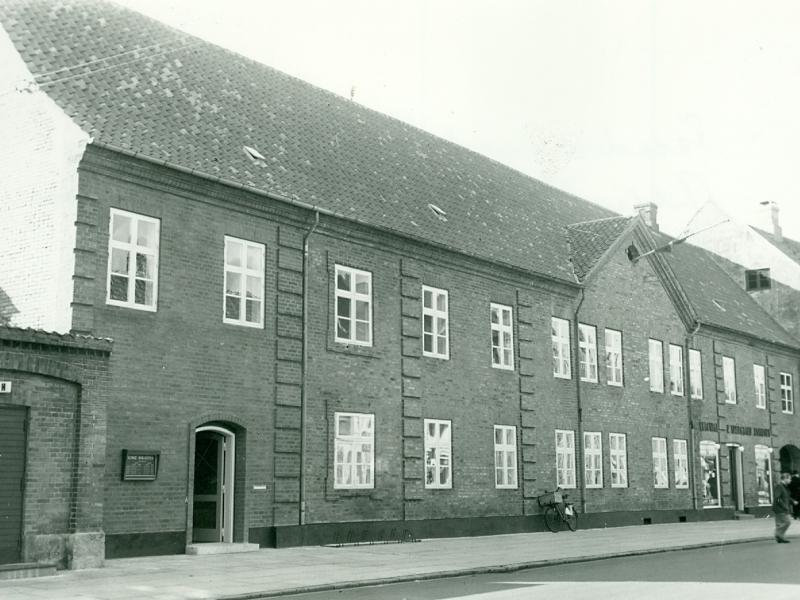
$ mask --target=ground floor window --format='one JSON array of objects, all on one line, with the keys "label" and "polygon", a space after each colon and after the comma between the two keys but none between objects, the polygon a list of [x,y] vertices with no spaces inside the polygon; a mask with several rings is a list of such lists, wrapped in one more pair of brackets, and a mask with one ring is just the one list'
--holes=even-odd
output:
[{"label": "ground floor window", "polygon": [[703,494],[702,498],[704,507],[720,507],[720,500],[718,471],[719,459],[719,445],[713,442],[704,441],[700,443],[700,463],[703,486],[702,490]]},{"label": "ground floor window", "polygon": [[673,462],[674,470],[674,481],[676,489],[687,489],[689,486],[687,441],[680,439],[673,439],[673,452],[674,458]]},{"label": "ground floor window", "polygon": [[568,430],[556,430],[555,434],[556,438],[556,464],[557,486],[563,488],[576,488],[575,469],[575,454],[574,431]]},{"label": "ground floor window", "polygon": [[425,427],[425,436],[424,440],[425,450],[425,487],[435,489],[448,489],[452,487],[452,468],[451,421],[445,420],[426,419],[424,423]]},{"label": "ground floor window", "polygon": [[759,505],[772,505],[772,488],[771,465],[771,449],[765,446],[757,445],[755,447],[756,475],[756,483]]},{"label": "ground floor window", "polygon": [[334,443],[335,469],[335,476],[334,487],[343,489],[370,488],[374,487],[374,415],[358,413],[335,413],[335,439]]},{"label": "ground floor window", "polygon": [[627,475],[627,464],[626,435],[617,433],[609,433],[609,452],[611,480],[611,487],[620,488],[624,488],[628,486]]},{"label": "ground floor window", "polygon": [[666,438],[653,437],[652,440],[652,454],[653,466],[654,488],[669,488],[668,477],[667,443]]},{"label": "ground floor window", "polygon": [[517,472],[516,427],[510,426],[494,425],[494,432],[495,464],[496,488],[517,488]]},{"label": "ground floor window", "polygon": [[602,460],[602,437],[600,432],[584,432],[584,452],[585,474],[586,488],[603,488]]}]

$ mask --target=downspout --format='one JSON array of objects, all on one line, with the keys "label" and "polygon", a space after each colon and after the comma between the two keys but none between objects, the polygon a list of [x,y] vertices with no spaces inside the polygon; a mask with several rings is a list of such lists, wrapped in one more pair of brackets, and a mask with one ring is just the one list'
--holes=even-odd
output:
[{"label": "downspout", "polygon": [[309,258],[309,239],[319,225],[320,211],[314,208],[315,219],[313,225],[304,235],[303,242],[302,287],[302,347],[301,368],[300,427],[301,431],[300,450],[299,497],[299,525],[304,525],[306,521],[305,488],[305,461],[306,439],[307,383],[308,337],[308,288]]},{"label": "downspout", "polygon": [[692,412],[691,371],[691,362],[689,357],[690,347],[690,340],[692,343],[694,337],[701,327],[701,323],[697,322],[694,330],[687,334],[685,338],[684,351],[684,365],[689,367],[684,369],[684,389],[686,390],[687,410],[687,416],[690,429],[690,438],[687,451],[688,471],[687,476],[689,477],[691,492],[693,510],[698,510],[697,486],[695,480],[696,465],[695,464],[695,454],[696,432]]},{"label": "downspout", "polygon": [[[574,321],[573,325],[575,354],[574,358],[576,389],[577,419],[576,462],[576,483],[578,483],[580,513],[585,513],[585,484],[584,461],[583,423],[582,414],[581,385],[579,359],[579,312],[585,298],[584,288],[580,288],[580,299],[574,311]],[[598,372],[599,370],[599,360],[598,362]]]}]

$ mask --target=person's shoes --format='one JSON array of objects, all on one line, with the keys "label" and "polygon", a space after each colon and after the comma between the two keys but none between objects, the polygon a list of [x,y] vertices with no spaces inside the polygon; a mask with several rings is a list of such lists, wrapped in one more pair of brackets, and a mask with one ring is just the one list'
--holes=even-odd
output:
[{"label": "person's shoes", "polygon": [[776,541],[779,543],[790,543],[790,540],[782,538],[776,538]]}]

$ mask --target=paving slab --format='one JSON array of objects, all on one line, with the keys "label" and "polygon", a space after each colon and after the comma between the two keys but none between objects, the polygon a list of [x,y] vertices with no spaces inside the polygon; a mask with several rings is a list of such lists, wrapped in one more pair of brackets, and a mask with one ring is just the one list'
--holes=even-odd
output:
[{"label": "paving slab", "polygon": [[463,538],[428,539],[413,543],[361,545],[338,547],[323,546],[261,550],[249,553],[190,556],[178,555],[108,560],[103,568],[78,571],[61,571],[55,576],[23,580],[0,581],[0,597],[4,600],[137,600],[240,600],[309,591],[338,589],[363,585],[491,572],[511,571],[538,566],[770,539],[773,535],[773,520],[761,519],[651,525],[545,533],[539,532]]}]

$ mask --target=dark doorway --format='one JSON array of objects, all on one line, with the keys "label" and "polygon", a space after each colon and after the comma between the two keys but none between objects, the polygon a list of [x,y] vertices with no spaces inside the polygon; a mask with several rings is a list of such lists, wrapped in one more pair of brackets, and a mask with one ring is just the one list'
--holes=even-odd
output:
[{"label": "dark doorway", "polygon": [[787,472],[800,471],[800,449],[793,445],[789,444],[782,447],[779,452],[780,466],[781,472]]},{"label": "dark doorway", "polygon": [[192,530],[192,542],[233,542],[233,537],[234,447],[234,434],[225,428],[209,425],[197,429],[195,440],[194,483]]},{"label": "dark doorway", "polygon": [[26,434],[26,411],[25,407],[9,406],[0,406],[0,564],[21,562],[21,543],[25,466]]}]

